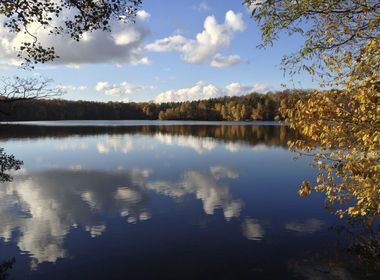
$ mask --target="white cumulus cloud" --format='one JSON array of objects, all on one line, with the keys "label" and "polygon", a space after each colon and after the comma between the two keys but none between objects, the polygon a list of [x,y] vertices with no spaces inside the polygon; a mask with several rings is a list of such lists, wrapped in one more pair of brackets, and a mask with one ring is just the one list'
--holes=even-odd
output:
[{"label": "white cumulus cloud", "polygon": [[216,54],[211,62],[211,66],[219,68],[221,68],[233,66],[239,64],[241,61],[241,59],[239,55],[222,56],[220,53]]},{"label": "white cumulus cloud", "polygon": [[186,62],[194,64],[206,62],[218,54],[219,50],[224,49],[229,47],[233,36],[235,32],[241,32],[245,30],[246,26],[242,18],[242,13],[236,13],[230,10],[225,14],[225,23],[218,23],[214,16],[208,16],[204,22],[204,30],[196,35],[195,39],[187,38],[181,35],[175,35],[160,39],[146,46],[147,50],[155,52],[161,52],[176,51],[182,53],[182,57]]},{"label": "white cumulus cloud", "polygon": [[[84,33],[82,40],[78,43],[67,35],[56,36],[49,34],[49,30],[41,28],[37,24],[33,24],[28,28],[33,34],[37,35],[42,45],[47,47],[54,46],[56,53],[60,57],[52,62],[56,64],[73,65],[77,67],[81,64],[95,64],[99,63],[123,65],[126,64],[148,64],[149,61],[145,55],[145,51],[143,46],[143,42],[150,32],[147,23],[150,16],[146,11],[139,11],[134,24],[115,21],[111,25],[112,32],[95,31],[91,33]],[[16,34],[8,33],[6,29],[0,26],[0,64],[5,65],[16,65],[20,63],[17,59],[17,50],[23,42],[32,40],[31,36],[25,35],[22,31]],[[58,19],[55,25],[59,24]]]},{"label": "white cumulus cloud", "polygon": [[78,86],[74,85],[58,85],[60,86],[56,86],[60,89],[66,92],[70,92],[85,91],[87,88],[87,86],[81,85]]},{"label": "white cumulus cloud", "polygon": [[95,88],[97,92],[98,91],[102,91],[105,90],[109,87],[109,83],[107,82],[98,82]]},{"label": "white cumulus cloud", "polygon": [[104,91],[107,96],[120,96],[129,95],[135,93],[140,92],[146,89],[152,89],[152,87],[148,87],[141,85],[135,85],[126,81],[123,82],[119,84],[111,84],[107,82],[102,81],[97,83],[95,87],[96,91]]},{"label": "white cumulus cloud", "polygon": [[156,97],[154,101],[158,103],[169,102],[181,102],[197,100],[203,100],[212,98],[216,98],[226,96],[239,96],[251,93],[251,92],[264,93],[271,90],[271,86],[267,84],[257,83],[253,85],[243,85],[239,83],[232,83],[228,85],[223,88],[221,88],[211,83],[206,83],[202,81],[199,81],[192,87],[173,90],[169,90],[161,93]]}]

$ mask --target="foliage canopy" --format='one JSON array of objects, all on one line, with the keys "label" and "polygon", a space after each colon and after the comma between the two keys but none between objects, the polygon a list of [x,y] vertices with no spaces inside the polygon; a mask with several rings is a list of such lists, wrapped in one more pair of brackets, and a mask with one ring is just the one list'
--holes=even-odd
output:
[{"label": "foliage canopy", "polygon": [[262,33],[262,47],[270,45],[276,40],[282,31],[287,31],[291,34],[298,33],[305,39],[303,46],[296,54],[284,57],[282,66],[292,74],[302,71],[307,71],[320,82],[320,86],[327,89],[309,95],[307,99],[301,98],[293,107],[283,106],[282,110],[291,126],[313,140],[314,145],[301,140],[290,143],[291,147],[302,155],[313,155],[315,164],[321,171],[315,184],[304,182],[299,192],[301,196],[309,195],[313,190],[325,193],[327,205],[332,207],[338,203],[348,203],[348,206],[341,206],[336,210],[341,217],[347,214],[354,217],[371,218],[380,215],[380,108],[379,104],[380,92],[380,1],[353,0],[349,1],[337,0],[323,0],[319,1],[307,0],[248,0],[244,2],[252,8],[252,16],[259,22]]},{"label": "foliage canopy", "polygon": [[109,31],[111,27],[111,23],[113,19],[124,21],[129,21],[133,19],[142,0],[53,0],[20,0],[16,1],[12,0],[2,0],[0,3],[0,15],[3,19],[2,24],[9,32],[18,33],[22,32],[30,37],[34,40],[22,42],[18,52],[18,56],[24,59],[27,64],[36,63],[42,63],[53,60],[58,57],[52,46],[43,46],[36,35],[32,32],[32,26],[46,29],[51,35],[60,35],[67,34],[75,40],[79,41],[84,33],[99,30]]}]

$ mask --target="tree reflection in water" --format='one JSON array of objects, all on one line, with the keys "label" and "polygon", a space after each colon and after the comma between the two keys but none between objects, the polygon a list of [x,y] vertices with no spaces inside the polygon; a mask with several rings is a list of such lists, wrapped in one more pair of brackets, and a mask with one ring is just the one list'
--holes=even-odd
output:
[{"label": "tree reflection in water", "polygon": [[300,260],[290,260],[288,263],[288,269],[293,272],[295,278],[300,279],[378,279],[380,272],[380,227],[366,224],[361,220],[355,221],[351,219],[344,225],[333,227],[329,230],[336,232],[340,237],[338,241],[330,242],[323,244],[323,249],[316,252],[312,252],[308,254],[309,256]]},{"label": "tree reflection in water", "polygon": [[[3,148],[0,148],[0,184],[6,182],[8,182],[12,180],[12,176],[8,173],[11,171],[15,171],[20,169],[23,162],[15,158],[14,155],[9,155],[5,153]],[[0,280],[4,280],[8,278],[9,274],[8,273],[9,270],[11,270],[15,262],[15,258],[13,258],[9,260],[5,260],[0,263]]]},{"label": "tree reflection in water", "polygon": [[9,269],[10,271],[13,267],[15,263],[15,258],[11,258],[13,259],[2,261],[0,264],[0,280],[4,280],[8,279],[9,275]]},{"label": "tree reflection in water", "polygon": [[2,125],[5,129],[6,133],[0,133],[0,140],[21,139],[52,138],[66,138],[78,135],[83,137],[87,136],[104,135],[112,136],[123,135],[145,135],[158,137],[173,136],[180,136],[184,138],[195,137],[198,139],[208,138],[225,142],[229,144],[237,143],[244,143],[253,146],[264,144],[267,146],[282,147],[287,148],[287,141],[297,139],[298,134],[286,126],[278,125],[180,125],[151,125],[109,126],[73,126],[69,124],[60,126],[28,125],[21,125]]},{"label": "tree reflection in water", "polygon": [[15,158],[14,155],[9,155],[5,153],[3,148],[0,148],[0,183],[5,182],[11,181],[12,179],[11,174],[10,176],[9,172],[18,170],[20,169],[23,162]]}]

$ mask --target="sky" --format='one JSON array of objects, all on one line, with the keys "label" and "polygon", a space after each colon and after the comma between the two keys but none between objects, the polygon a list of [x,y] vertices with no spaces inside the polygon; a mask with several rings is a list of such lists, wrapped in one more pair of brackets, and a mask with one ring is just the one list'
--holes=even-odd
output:
[{"label": "sky", "polygon": [[250,16],[250,10],[242,4],[242,0],[167,0],[163,1],[145,0],[138,13],[135,23],[112,23],[112,32],[98,31],[84,35],[81,42],[77,43],[66,37],[55,37],[48,35],[39,29],[35,29],[42,43],[54,46],[60,58],[50,63],[37,65],[34,70],[25,70],[18,67],[13,47],[25,38],[20,34],[10,34],[0,27],[0,76],[33,76],[38,75],[53,79],[55,84],[67,91],[61,98],[73,100],[113,101],[134,102],[147,101],[162,102],[196,100],[222,96],[243,95],[253,91],[261,93],[289,88],[301,88],[306,89],[317,87],[308,76],[298,76],[292,81],[280,68],[281,58],[298,50],[303,41],[300,37],[284,35],[271,47],[264,49],[257,48],[261,37],[258,25]]}]

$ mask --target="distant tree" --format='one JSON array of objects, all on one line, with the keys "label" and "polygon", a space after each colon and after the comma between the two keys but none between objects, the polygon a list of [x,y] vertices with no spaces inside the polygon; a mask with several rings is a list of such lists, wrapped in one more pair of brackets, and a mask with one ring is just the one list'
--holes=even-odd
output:
[{"label": "distant tree", "polygon": [[166,115],[164,111],[161,110],[158,115],[158,119],[161,120],[165,120],[166,119]]},{"label": "distant tree", "polygon": [[257,103],[256,107],[252,109],[251,119],[252,118],[254,120],[263,120],[264,118],[264,107],[261,102]]},{"label": "distant tree", "polygon": [[42,63],[53,60],[58,57],[53,46],[43,46],[31,29],[37,25],[45,29],[52,35],[58,35],[67,34],[77,41],[79,41],[84,33],[99,30],[109,31],[111,28],[111,21],[114,19],[124,21],[133,21],[135,15],[142,0],[53,0],[2,0],[0,3],[0,14],[3,18],[3,25],[9,32],[18,33],[22,32],[32,38],[32,41],[22,42],[19,50],[19,57],[23,58],[26,64],[37,63]]},{"label": "distant tree", "polygon": [[228,118],[228,112],[225,105],[222,105],[220,110],[222,117],[223,120],[227,120]]},{"label": "distant tree", "polygon": [[156,109],[155,111],[156,107],[155,104],[151,103],[147,103],[143,105],[143,111],[146,116],[150,119],[154,119],[156,115]]}]

